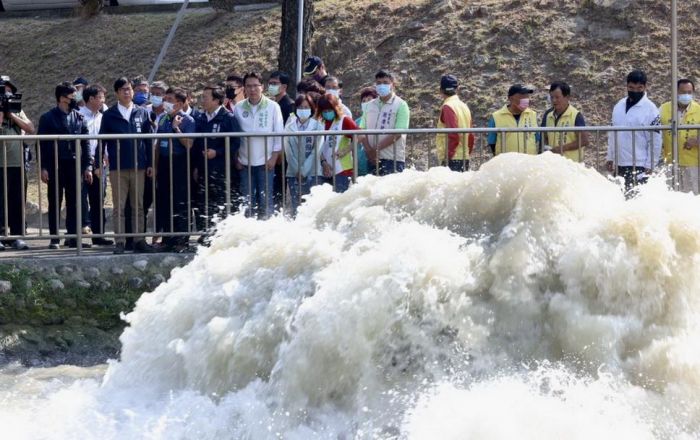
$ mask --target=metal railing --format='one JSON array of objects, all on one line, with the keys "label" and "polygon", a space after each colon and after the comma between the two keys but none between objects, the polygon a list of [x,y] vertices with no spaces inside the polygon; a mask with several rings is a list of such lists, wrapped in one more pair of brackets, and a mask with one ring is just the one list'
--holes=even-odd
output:
[{"label": "metal railing", "polygon": [[[81,255],[84,239],[109,238],[116,239],[158,237],[193,237],[211,234],[218,218],[222,218],[242,208],[251,213],[257,203],[259,217],[265,218],[276,211],[291,216],[312,184],[331,184],[335,190],[344,190],[344,179],[354,183],[362,174],[358,154],[363,148],[361,141],[367,139],[374,145],[381,136],[394,136],[398,142],[405,142],[405,151],[402,156],[397,150],[402,145],[394,141],[388,167],[376,165],[371,172],[378,175],[400,171],[401,167],[426,170],[432,167],[461,161],[464,170],[476,170],[496,153],[512,151],[521,152],[532,148],[531,140],[525,141],[525,137],[550,133],[575,133],[579,148],[573,150],[574,159],[605,174],[609,138],[614,152],[612,174],[617,175],[622,153],[631,149],[632,174],[636,176],[637,168],[647,169],[637,156],[655,157],[655,151],[661,151],[660,141],[653,134],[672,130],[671,126],[621,127],[602,126],[598,127],[550,127],[386,130],[318,131],[271,133],[170,133],[111,135],[64,135],[0,136],[3,160],[2,173],[1,240],[76,240],[76,252]],[[100,233],[83,233],[83,206],[84,176],[81,164],[81,141],[97,140],[96,157],[105,157],[105,141],[116,141],[116,157],[109,157],[112,177],[123,172],[145,173],[144,164],[135,159],[134,168],[121,168],[121,142],[136,139],[151,140],[150,154],[156,174],[152,178],[145,175],[141,187],[131,188],[137,193],[152,198],[151,206],[136,206],[136,212],[131,214],[132,232],[115,232],[116,209],[112,215],[112,227],[110,232],[101,226],[96,228]],[[276,195],[268,172],[263,169],[261,183],[259,166],[238,163],[232,143],[242,140],[249,160],[253,157],[250,139],[264,139],[264,157],[269,158],[275,144],[282,145],[282,151],[293,143],[286,140],[296,138],[297,158],[311,159],[314,167],[305,175],[299,172],[287,177],[287,161],[283,158],[276,171],[283,173]],[[67,162],[55,160],[49,165],[38,147],[31,167],[19,166],[19,180],[15,173],[8,173],[9,144],[16,141],[53,142],[53,157],[59,158],[59,141],[70,141],[76,158]],[[435,138],[437,134],[460,136],[462,145],[469,145],[470,135],[474,136],[473,151],[456,158],[437,158]],[[44,218],[44,205],[59,206],[64,193],[71,201],[71,221],[74,215],[75,231],[60,231],[60,210],[54,209],[48,223],[55,222],[55,231],[47,233]],[[214,138],[225,138],[224,169],[211,170],[210,159],[202,159],[200,168],[193,167],[193,151],[206,152]],[[43,190],[42,170],[47,170],[50,178],[60,179],[66,164],[72,161],[71,182],[64,181],[51,185],[53,194]],[[29,187],[37,188],[32,194],[37,206],[38,218],[27,233],[26,197]],[[174,140],[194,139],[196,147],[182,157],[174,158]],[[338,155],[341,136],[347,136],[352,160],[350,168],[336,167],[347,154]],[[632,135],[632,145],[620,145],[622,133],[648,133],[651,141],[639,148],[636,135]],[[106,225],[104,207],[110,205],[105,190],[99,188],[99,225]],[[9,195],[18,190],[24,197],[20,207],[12,206]],[[110,190],[122,196],[121,179],[115,178],[110,183]],[[560,135],[551,150],[560,153],[566,136]],[[10,229],[10,218],[16,220],[21,219],[20,233]],[[333,161],[330,174],[320,159],[325,155]],[[323,139],[314,143],[310,151],[303,139]],[[496,134],[497,142],[489,147],[488,134]],[[700,126],[679,126],[678,130],[700,130]],[[99,174],[100,185],[105,185],[107,170]],[[138,232],[140,216],[144,216],[144,232]],[[659,165],[658,160],[650,160],[650,173]],[[524,143],[512,142],[512,136],[522,136]],[[159,180],[157,175],[167,171],[169,178]],[[163,208],[167,216],[167,224],[163,224]],[[298,188],[288,188],[296,179]],[[20,181],[20,189],[9,184]],[[133,158],[138,157],[134,141]],[[167,142],[167,148],[161,151],[162,142]],[[678,167],[673,167],[675,180]],[[586,139],[578,133],[587,133]]]}]

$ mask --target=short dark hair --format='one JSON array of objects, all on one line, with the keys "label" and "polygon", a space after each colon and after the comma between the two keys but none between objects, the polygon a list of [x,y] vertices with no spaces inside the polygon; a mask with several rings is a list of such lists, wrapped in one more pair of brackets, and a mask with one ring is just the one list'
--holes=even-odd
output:
[{"label": "short dark hair", "polygon": [[691,84],[693,91],[695,90],[695,86],[693,81],[689,79],[685,78],[681,78],[683,79],[679,79],[677,83],[677,88],[681,86],[683,84]]},{"label": "short dark hair", "polygon": [[297,93],[313,92],[321,95],[325,94],[325,89],[319,82],[314,79],[310,77],[306,77],[301,81],[297,84]]},{"label": "short dark hair", "polygon": [[56,86],[55,91],[55,96],[57,103],[61,98],[71,94],[76,92],[76,88],[70,82],[64,81]]},{"label": "short dark hair", "polygon": [[393,74],[386,70],[382,69],[380,69],[375,75],[375,80],[377,79],[386,78],[390,79],[393,83],[394,78]]},{"label": "short dark hair", "polygon": [[[219,105],[223,103],[224,99],[227,95],[225,93],[223,88],[217,85],[209,85],[204,88],[204,91],[208,90],[211,91],[212,98],[218,101],[219,101]],[[228,86],[226,90],[228,91]]]},{"label": "short dark hair", "polygon": [[252,78],[257,79],[262,85],[263,83],[263,78],[261,74],[257,72],[253,71],[245,74],[243,80],[243,82],[244,86],[248,79]]},{"label": "short dark hair", "polygon": [[181,103],[185,103],[187,101],[188,97],[187,91],[181,88],[174,88],[170,87],[165,93],[166,95],[171,94],[174,96],[177,101]]},{"label": "short dark hair", "polygon": [[96,84],[92,85],[88,85],[83,91],[83,100],[87,103],[91,97],[96,97],[100,93],[106,93],[106,89],[102,86],[99,84]]},{"label": "short dark hair", "polygon": [[633,83],[646,85],[647,83],[647,76],[645,72],[641,70],[634,70],[628,74],[627,77],[627,83]]},{"label": "short dark hair", "polygon": [[236,91],[235,87],[231,85],[226,85],[224,90],[225,92],[225,96],[230,100],[231,100],[235,99],[237,94]]},{"label": "short dark hair", "polygon": [[290,83],[290,76],[286,72],[280,71],[273,71],[270,75],[270,79],[276,78],[279,79],[280,83],[283,85],[289,85]]},{"label": "short dark hair", "polygon": [[237,82],[241,84],[245,83],[244,82],[242,77],[236,74],[232,74],[227,76],[225,81],[228,82]]},{"label": "short dark hair", "polygon": [[151,85],[150,89],[151,89],[152,92],[152,89],[162,89],[165,93],[169,88],[166,83],[165,83],[162,81],[154,81]]},{"label": "short dark hair", "polygon": [[566,82],[562,81],[556,81],[558,82],[554,82],[550,85],[549,92],[553,92],[558,89],[561,91],[562,95],[566,97],[570,96],[571,92],[571,88]]},{"label": "short dark hair", "polygon": [[132,85],[127,77],[119,77],[114,83],[113,87],[115,92],[117,92],[123,87],[127,85]]},{"label": "short dark hair", "polygon": [[367,96],[371,96],[375,100],[378,96],[378,94],[375,87],[371,86],[372,87],[367,87],[363,88],[360,92],[360,101],[364,100]]},{"label": "short dark hair", "polygon": [[321,96],[317,103],[316,116],[320,117],[323,111],[327,110],[331,110],[335,111],[337,118],[342,119],[343,115],[344,117],[343,109],[338,98],[336,96],[328,94]]},{"label": "short dark hair", "polygon": [[316,106],[317,108],[316,102],[313,97],[309,94],[299,93],[296,97],[294,103],[295,104],[295,108],[299,108],[299,107],[303,102],[307,102],[312,110],[312,114],[316,114]]}]

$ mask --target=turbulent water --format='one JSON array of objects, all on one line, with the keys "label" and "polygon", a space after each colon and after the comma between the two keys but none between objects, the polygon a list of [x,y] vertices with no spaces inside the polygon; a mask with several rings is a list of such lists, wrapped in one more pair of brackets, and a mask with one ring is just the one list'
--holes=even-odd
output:
[{"label": "turbulent water", "polygon": [[626,202],[618,184],[588,169],[549,153],[541,156],[501,155],[473,173],[462,174],[439,168],[378,178],[366,177],[344,194],[333,194],[328,187],[316,188],[294,222],[279,217],[263,223],[238,216],[224,221],[211,248],[202,249],[190,265],[174,271],[170,281],[139,299],[135,311],[127,315],[121,358],[102,370],[24,370],[9,366],[0,372],[0,424],[3,438],[50,439],[393,439],[683,439],[700,437],[700,199],[667,190],[662,179],[650,182],[637,197]]}]

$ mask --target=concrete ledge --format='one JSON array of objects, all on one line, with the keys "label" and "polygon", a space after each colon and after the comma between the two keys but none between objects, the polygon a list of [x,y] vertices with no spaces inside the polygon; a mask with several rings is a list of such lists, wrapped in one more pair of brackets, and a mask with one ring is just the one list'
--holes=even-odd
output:
[{"label": "concrete ledge", "polygon": [[102,362],[109,358],[117,357],[120,349],[119,337],[125,325],[120,316],[131,311],[142,294],[153,290],[168,279],[174,268],[184,266],[193,258],[194,254],[126,254],[121,256],[99,255],[88,258],[75,256],[71,257],[34,259],[7,259],[0,261],[0,365],[14,360],[26,365],[48,365],[62,363],[86,365]]}]

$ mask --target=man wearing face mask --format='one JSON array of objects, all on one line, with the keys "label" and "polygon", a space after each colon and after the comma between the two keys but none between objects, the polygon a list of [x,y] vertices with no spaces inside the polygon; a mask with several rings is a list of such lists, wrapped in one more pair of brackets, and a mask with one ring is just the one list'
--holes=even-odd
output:
[{"label": "man wearing face mask", "polygon": [[[157,165],[156,204],[156,232],[188,232],[188,190],[187,183],[189,174],[187,156],[193,144],[193,138],[178,137],[173,139],[159,139],[158,144],[159,153]],[[167,133],[186,134],[195,132],[195,122],[193,118],[185,113],[183,109],[188,98],[186,92],[179,88],[171,88],[166,91],[165,100],[163,104],[165,115],[159,120],[158,133]],[[163,239],[163,250],[179,252],[186,250],[188,246],[189,236],[184,234],[180,236],[170,236]]]},{"label": "man wearing face mask", "polygon": [[[691,192],[695,194],[699,194],[698,182],[700,178],[698,174],[700,157],[699,143],[700,133],[696,130],[678,130],[678,136],[680,176],[680,190],[684,192]],[[700,104],[694,100],[694,82],[688,79],[680,79],[677,84],[678,98],[677,119],[679,125],[695,125],[700,124]],[[666,164],[673,164],[672,140],[670,131],[663,131],[663,156]],[[672,119],[672,102],[668,101],[659,107],[661,125],[671,125]]]},{"label": "man wearing face mask", "polygon": [[[367,103],[365,114],[361,122],[361,129],[375,130],[390,129],[408,129],[410,122],[410,111],[406,102],[394,93],[394,77],[389,71],[381,70],[375,74],[375,88],[379,97]],[[358,140],[365,148],[368,158],[368,172],[383,175],[404,171],[405,161],[406,134],[391,134],[389,135],[373,135],[363,136]]]},{"label": "man wearing face mask", "polygon": [[[508,91],[508,104],[492,114],[488,122],[488,128],[530,128],[537,127],[537,113],[530,108],[530,95],[534,92],[533,88],[519,84],[513,84]],[[516,152],[528,154],[537,154],[537,142],[538,134],[534,132],[509,132],[505,133],[491,132],[486,139],[494,155],[509,152]]]},{"label": "man wearing face mask", "polygon": [[150,87],[148,81],[144,77],[140,75],[133,80],[133,91],[134,89],[133,103],[150,111],[149,98],[150,91]]},{"label": "man wearing face mask", "polygon": [[[284,124],[286,125],[289,117],[294,111],[294,102],[287,93],[287,91],[290,79],[288,73],[279,71],[272,72],[268,81],[268,95],[277,102],[281,110]],[[273,201],[275,210],[279,209],[283,202],[284,181],[283,163],[283,154],[280,154],[277,162],[275,166],[275,174],[273,182]]]},{"label": "man wearing face mask", "polygon": [[318,82],[322,87],[325,87],[325,83],[329,75],[326,69],[326,67],[321,58],[317,56],[312,56],[307,58],[303,72],[303,76],[312,78]]},{"label": "man wearing face mask", "polygon": [[[661,134],[657,129],[652,131],[622,131],[609,133],[608,138],[607,169],[611,172],[615,171],[624,178],[626,191],[633,189],[636,185],[645,183],[653,169],[659,162],[662,143]],[[647,76],[642,70],[634,70],[627,75],[627,86],[628,96],[620,100],[615,106],[612,113],[612,126],[658,126],[660,122],[659,110],[656,106],[646,95]]]},{"label": "man wearing face mask", "polygon": [[325,91],[330,94],[334,96],[338,99],[343,110],[344,115],[352,119],[353,115],[350,109],[343,103],[342,98],[342,85],[338,78],[333,76],[328,76],[325,81]]},{"label": "man wearing face mask", "polygon": [[83,98],[83,92],[85,88],[89,85],[88,81],[83,77],[78,77],[73,81],[73,85],[76,89],[75,99],[76,99],[79,108],[85,107],[85,101]]},{"label": "man wearing face mask", "polygon": [[[68,234],[76,234],[78,221],[76,217],[76,209],[78,201],[76,194],[76,142],[67,140],[59,141],[44,140],[40,142],[41,164],[41,179],[48,187],[47,193],[49,205],[49,227],[51,235],[58,235],[58,217],[64,195],[66,202],[66,228]],[[82,115],[77,111],[78,107],[75,97],[75,87],[67,81],[56,86],[55,91],[57,106],[41,116],[38,131],[39,135],[83,135],[90,133]],[[81,176],[88,184],[92,184],[92,165],[88,142],[84,140],[80,142],[81,149],[80,164]],[[69,247],[77,247],[77,241],[74,237],[66,240],[64,244]],[[50,249],[59,249],[59,240],[51,239]],[[86,243],[83,247],[91,247]]]}]

